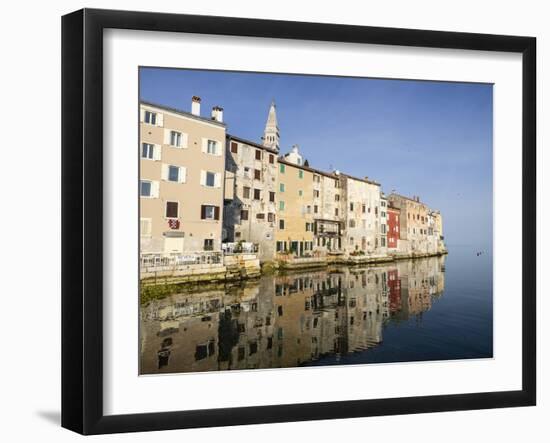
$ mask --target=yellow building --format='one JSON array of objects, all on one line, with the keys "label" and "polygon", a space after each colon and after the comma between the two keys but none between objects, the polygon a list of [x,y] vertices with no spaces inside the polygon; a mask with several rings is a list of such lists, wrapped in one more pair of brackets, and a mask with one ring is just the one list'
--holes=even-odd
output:
[{"label": "yellow building", "polygon": [[313,170],[300,164],[294,163],[286,158],[278,158],[277,195],[277,212],[278,220],[275,232],[276,252],[281,253],[288,252],[298,256],[304,256],[311,255],[313,250],[314,229],[313,208]]},{"label": "yellow building", "polygon": [[146,102],[140,102],[140,144],[139,148],[140,162],[140,240],[141,253],[179,254],[207,250],[221,250],[222,211],[223,205],[223,183],[225,164],[225,146],[226,128],[222,118],[223,110],[218,107],[213,108],[211,117],[202,117],[200,113],[200,97],[193,97],[191,113]]}]

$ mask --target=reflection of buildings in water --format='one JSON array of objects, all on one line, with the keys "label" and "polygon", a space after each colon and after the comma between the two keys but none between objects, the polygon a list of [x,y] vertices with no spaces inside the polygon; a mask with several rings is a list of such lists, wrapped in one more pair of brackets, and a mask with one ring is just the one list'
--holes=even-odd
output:
[{"label": "reflection of buildings in water", "polygon": [[141,373],[178,372],[196,372],[217,370],[292,367],[333,354],[337,356],[348,353],[366,350],[383,342],[383,325],[389,321],[400,321],[419,316],[431,307],[432,299],[441,295],[444,287],[443,256],[411,261],[403,261],[382,266],[337,268],[283,276],[263,276],[258,282],[248,282],[241,287],[174,295],[166,299],[153,302],[141,309]]}]

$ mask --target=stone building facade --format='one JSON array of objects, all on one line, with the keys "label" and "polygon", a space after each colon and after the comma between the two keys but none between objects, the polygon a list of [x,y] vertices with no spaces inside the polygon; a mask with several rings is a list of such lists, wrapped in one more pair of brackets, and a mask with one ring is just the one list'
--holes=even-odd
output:
[{"label": "stone building facade", "polygon": [[380,201],[381,197],[380,184],[370,180],[358,178],[345,174],[339,173],[344,201],[345,237],[345,249],[348,254],[369,254],[367,255],[379,254],[380,248]]},{"label": "stone building facade", "polygon": [[226,149],[226,166],[224,210],[224,240],[230,242],[250,242],[258,245],[258,252],[260,260],[264,261],[273,260],[275,251],[275,229],[277,221],[276,194],[278,167],[277,157],[278,152],[271,148],[228,134]]},{"label": "stone building facade", "polygon": [[343,238],[345,227],[344,212],[343,208],[344,202],[340,180],[338,176],[332,173],[328,173],[314,169],[313,178],[313,206],[314,228],[314,251],[319,255],[324,256],[328,254],[339,254],[343,253]]}]

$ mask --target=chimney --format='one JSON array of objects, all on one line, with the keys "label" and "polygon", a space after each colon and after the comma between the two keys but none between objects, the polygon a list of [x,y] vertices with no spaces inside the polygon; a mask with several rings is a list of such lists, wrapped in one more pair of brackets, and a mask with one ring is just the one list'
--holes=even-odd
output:
[{"label": "chimney", "polygon": [[222,108],[218,106],[214,106],[212,109],[212,115],[211,113],[212,119],[213,120],[214,120],[221,123],[222,121],[223,123],[223,108]]},{"label": "chimney", "polygon": [[200,116],[200,108],[201,98],[197,96],[193,96],[192,99],[192,103],[191,112],[193,115]]}]

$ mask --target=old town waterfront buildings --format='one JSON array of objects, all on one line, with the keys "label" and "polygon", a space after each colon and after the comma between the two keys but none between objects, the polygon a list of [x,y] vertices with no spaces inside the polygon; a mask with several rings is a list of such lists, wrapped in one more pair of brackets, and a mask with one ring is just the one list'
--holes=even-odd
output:
[{"label": "old town waterfront buildings", "polygon": [[201,98],[193,96],[190,112],[144,101],[140,102],[140,225],[141,253],[158,256],[185,257],[211,252],[246,251],[256,254],[261,262],[299,258],[319,259],[330,258],[382,258],[392,255],[402,256],[439,254],[445,251],[441,213],[429,207],[417,197],[408,197],[395,193],[385,196],[379,183],[367,177],[357,177],[341,171],[324,171],[317,168],[302,156],[297,144],[286,153],[281,153],[280,133],[275,102],[271,103],[262,137],[258,143],[227,132],[223,117],[224,109],[216,105],[208,116],[201,115]]},{"label": "old town waterfront buildings", "polygon": [[394,193],[387,198],[391,205],[400,211],[399,219],[400,243],[400,249],[407,253],[423,254],[436,253],[444,250],[441,213],[431,210],[425,203],[421,202],[419,196],[414,196],[411,198]]}]

